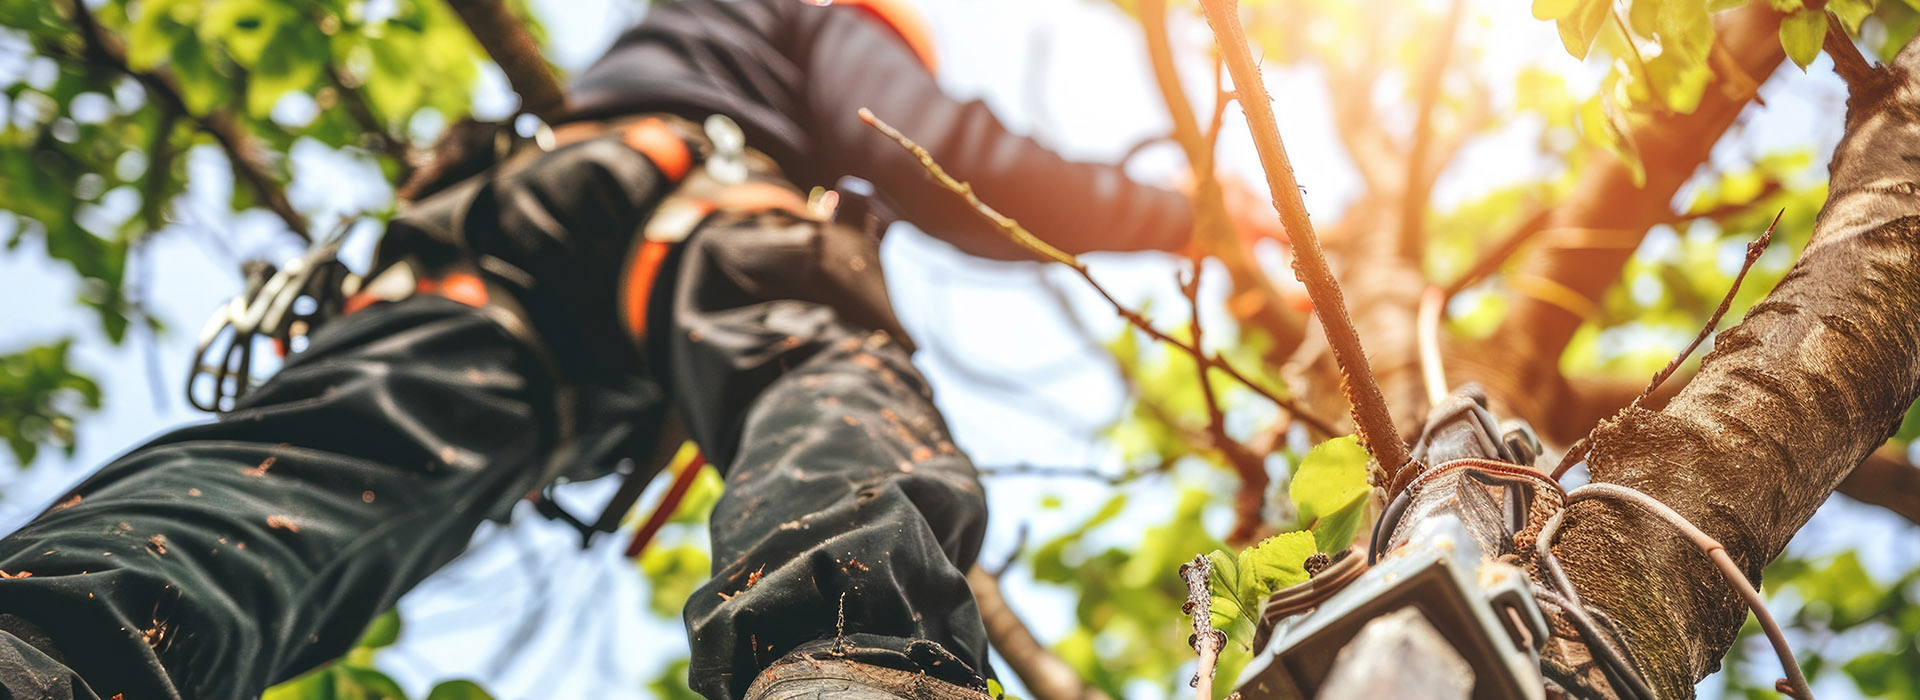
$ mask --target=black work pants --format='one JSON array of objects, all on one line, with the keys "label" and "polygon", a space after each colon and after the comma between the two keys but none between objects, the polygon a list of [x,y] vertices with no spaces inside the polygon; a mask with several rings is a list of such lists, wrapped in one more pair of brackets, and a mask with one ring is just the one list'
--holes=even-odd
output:
[{"label": "black work pants", "polygon": [[[279,374],[218,422],[181,429],[133,450],[88,479],[48,512],[0,543],[0,686],[14,698],[243,698],[344,653],[368,623],[417,582],[458,554],[482,519],[499,517],[552,471],[556,390],[529,352],[476,309],[425,296],[376,306],[325,325]],[[715,576],[687,605],[692,687],[714,700],[739,698],[758,671],[793,650],[842,655],[977,686],[986,670],[985,632],[962,573],[976,556],[986,521],[983,496],[970,463],[953,445],[902,340],[874,329],[890,325],[870,236],[777,213],[718,216],[680,247],[655,293],[671,309],[650,340],[652,377],[667,388],[689,431],[726,476],[727,488],[711,520]],[[861,274],[815,268],[849,257],[829,254],[848,245]]]}]

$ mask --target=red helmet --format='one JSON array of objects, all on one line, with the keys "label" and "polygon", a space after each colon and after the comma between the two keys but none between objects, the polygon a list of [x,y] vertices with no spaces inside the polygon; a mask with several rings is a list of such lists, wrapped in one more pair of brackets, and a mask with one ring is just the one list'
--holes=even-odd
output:
[{"label": "red helmet", "polygon": [[825,5],[834,4],[858,8],[878,19],[896,33],[908,46],[924,66],[931,72],[937,72],[938,62],[932,30],[925,18],[906,0],[811,0],[816,4]]}]

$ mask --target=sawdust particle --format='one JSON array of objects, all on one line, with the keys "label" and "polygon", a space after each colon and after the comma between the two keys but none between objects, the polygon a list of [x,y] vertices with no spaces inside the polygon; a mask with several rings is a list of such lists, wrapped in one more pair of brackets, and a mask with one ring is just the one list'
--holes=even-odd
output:
[{"label": "sawdust particle", "polygon": [[83,499],[82,495],[77,493],[63,500],[53,507],[52,510],[60,510],[72,507],[81,503]]},{"label": "sawdust particle", "polygon": [[255,467],[240,470],[244,475],[257,478],[263,478],[277,459],[274,457],[270,456],[266,458]]}]

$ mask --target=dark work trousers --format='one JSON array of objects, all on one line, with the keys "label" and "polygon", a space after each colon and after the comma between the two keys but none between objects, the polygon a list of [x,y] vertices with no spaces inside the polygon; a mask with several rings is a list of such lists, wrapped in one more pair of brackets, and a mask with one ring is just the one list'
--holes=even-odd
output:
[{"label": "dark work trousers", "polygon": [[[504,516],[517,498],[540,486],[555,448],[551,418],[556,392],[529,352],[476,309],[435,297],[415,297],[334,320],[236,411],[211,424],[184,428],[137,448],[88,479],[47,513],[0,542],[0,688],[15,698],[244,698],[344,653],[371,619],[463,549],[480,521]],[[656,287],[646,372],[668,391],[688,431],[726,477],[727,488],[712,517],[715,576],[687,605],[692,687],[713,700],[740,698],[759,670],[792,651],[845,656],[979,687],[987,670],[987,637],[962,573],[976,558],[986,520],[983,495],[970,462],[956,450],[887,308],[874,238],[851,229],[772,213],[716,215],[676,250]]]}]

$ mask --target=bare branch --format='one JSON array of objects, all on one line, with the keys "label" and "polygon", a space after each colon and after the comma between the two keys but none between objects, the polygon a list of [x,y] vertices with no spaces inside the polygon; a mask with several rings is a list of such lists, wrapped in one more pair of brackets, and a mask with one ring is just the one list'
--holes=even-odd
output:
[{"label": "bare branch", "polygon": [[177,81],[168,69],[157,67],[150,71],[136,71],[128,64],[124,45],[101,27],[82,0],[69,2],[78,33],[85,44],[87,56],[91,61],[134,78],[144,86],[162,110],[189,117],[198,128],[211,136],[226,153],[239,181],[252,190],[263,206],[278,215],[291,231],[307,242],[312,238],[306,221],[291,205],[281,184],[270,173],[259,146],[235,121],[231,113],[223,109],[215,109],[204,115],[195,115],[188,109]]},{"label": "bare branch", "polygon": [[1169,344],[1189,354],[1202,366],[1217,369],[1312,427],[1333,433],[1327,423],[1308,414],[1291,398],[1283,397],[1255,383],[1220,355],[1206,353],[1197,346],[1173,337],[1157,329],[1140,313],[1123,305],[1092,276],[1086,265],[1073,256],[1038,238],[1019,224],[981,201],[969,185],[954,178],[941,167],[924,148],[862,107],[859,113],[862,119],[913,154],[939,185],[965,200],[975,213],[991,223],[1013,242],[1043,261],[1051,261],[1071,268],[1097,292],[1120,317],[1155,340]]},{"label": "bare branch", "polygon": [[1111,700],[1110,696],[1085,682],[1072,667],[1042,644],[1006,602],[995,577],[976,565],[968,570],[967,579],[985,624],[990,642],[1026,687],[1034,700]]},{"label": "bare branch", "polygon": [[1770,242],[1774,230],[1784,212],[1783,208],[1759,238],[1747,246],[1744,260],[1722,301],[1690,344],[1685,348],[1651,379],[1650,383],[1630,405],[1638,407],[1645,397],[1649,396],[1667,379],[1672,375],[1692,352],[1717,328],[1720,321],[1729,309],[1745,277]]},{"label": "bare branch", "polygon": [[1195,209],[1195,237],[1206,246],[1206,251],[1225,263],[1236,291],[1245,290],[1258,295],[1259,304],[1247,320],[1264,331],[1274,340],[1267,357],[1276,364],[1292,354],[1304,339],[1305,319],[1283,302],[1278,290],[1246,249],[1235,232],[1214,167],[1214,141],[1229,96],[1216,87],[1216,100],[1210,130],[1203,132],[1184,91],[1173,58],[1166,22],[1166,0],[1143,0],[1135,15],[1139,18],[1155,80],[1174,125],[1173,136],[1186,155],[1194,185],[1189,199]]},{"label": "bare branch", "polygon": [[1846,33],[1843,22],[1833,12],[1827,11],[1828,30],[1824,38],[1824,50],[1833,60],[1835,73],[1847,83],[1850,92],[1857,94],[1871,89],[1882,81],[1883,72],[1872,64],[1863,56],[1858,47]]},{"label": "bare branch", "polygon": [[556,121],[567,109],[565,94],[533,38],[521,22],[502,0],[447,0],[452,9],[462,18],[475,38],[505,74],[511,86],[521,99],[521,111],[532,114],[549,122]]},{"label": "bare branch", "polygon": [[1192,561],[1182,565],[1179,571],[1188,591],[1188,597],[1181,610],[1191,617],[1193,634],[1190,643],[1199,656],[1198,670],[1190,683],[1194,688],[1196,700],[1213,700],[1212,687],[1218,655],[1225,642],[1225,634],[1214,629],[1211,620],[1210,563],[1204,555],[1196,555]]},{"label": "bare branch", "polygon": [[1345,385],[1360,439],[1386,471],[1396,470],[1409,462],[1409,456],[1364,353],[1340,289],[1329,268],[1308,216],[1276,123],[1268,91],[1252,57],[1238,15],[1237,3],[1232,0],[1202,0],[1201,4],[1240,95],[1276,207],[1294,247],[1293,265],[1296,274],[1307,288],[1336,359],[1347,379]]}]

